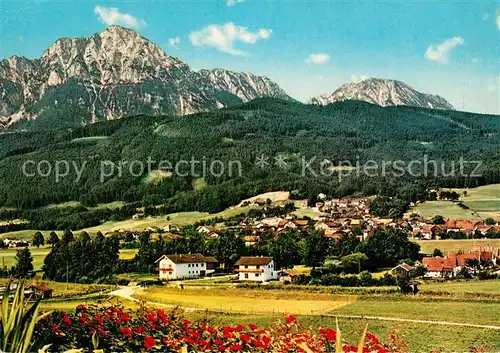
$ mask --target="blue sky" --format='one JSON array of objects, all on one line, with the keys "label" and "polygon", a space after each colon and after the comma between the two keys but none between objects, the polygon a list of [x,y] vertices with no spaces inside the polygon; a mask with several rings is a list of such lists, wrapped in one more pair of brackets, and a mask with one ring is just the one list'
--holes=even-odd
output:
[{"label": "blue sky", "polygon": [[495,1],[348,1],[225,0],[95,1],[82,0],[32,1],[3,0],[0,4],[0,17],[2,24],[0,36],[0,57],[5,58],[15,54],[32,58],[40,57],[44,50],[60,37],[74,37],[89,36],[106,28],[107,24],[119,24],[134,29],[163,48],[170,55],[177,56],[195,69],[219,67],[269,76],[295,98],[304,101],[323,93],[330,93],[344,83],[368,77],[381,77],[402,80],[419,91],[442,95],[458,109],[500,114],[500,5]]}]

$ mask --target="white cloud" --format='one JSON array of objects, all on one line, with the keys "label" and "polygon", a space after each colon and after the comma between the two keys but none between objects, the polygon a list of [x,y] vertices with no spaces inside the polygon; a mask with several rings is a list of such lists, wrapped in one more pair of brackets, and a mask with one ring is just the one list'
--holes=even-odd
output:
[{"label": "white cloud", "polygon": [[228,7],[234,6],[234,5],[245,2],[247,0],[226,0],[228,1],[226,3]]},{"label": "white cloud", "polygon": [[427,49],[426,54],[425,52],[425,57],[430,60],[435,61],[442,63],[447,63],[450,53],[456,46],[464,44],[463,38],[457,36],[446,40],[440,44],[435,45],[435,44],[430,45]]},{"label": "white cloud", "polygon": [[222,25],[212,24],[198,31],[191,32],[189,36],[191,43],[195,46],[205,46],[212,47],[229,54],[243,56],[249,53],[234,48],[234,44],[237,42],[241,42],[247,44],[255,44],[258,40],[267,39],[272,35],[272,29],[260,29],[256,32],[248,31],[247,27],[237,26],[232,22]]},{"label": "white cloud", "polygon": [[368,79],[369,77],[368,75],[364,74],[356,75],[358,74],[352,74],[351,77],[352,82],[357,83],[361,82]]},{"label": "white cloud", "polygon": [[178,46],[180,43],[180,37],[176,36],[178,37],[170,38],[169,37],[168,44],[169,46],[174,48],[178,48]]},{"label": "white cloud", "polygon": [[129,14],[119,12],[118,8],[112,7],[108,8],[96,5],[94,8],[94,13],[98,15],[100,21],[108,25],[120,25],[137,29],[143,25],[145,25],[145,22]]},{"label": "white cloud", "polygon": [[500,30],[500,10],[496,12],[496,22],[498,30]]},{"label": "white cloud", "polygon": [[324,64],[329,61],[330,58],[328,54],[322,53],[312,53],[314,54],[310,54],[306,60],[305,59],[306,63],[313,64]]}]

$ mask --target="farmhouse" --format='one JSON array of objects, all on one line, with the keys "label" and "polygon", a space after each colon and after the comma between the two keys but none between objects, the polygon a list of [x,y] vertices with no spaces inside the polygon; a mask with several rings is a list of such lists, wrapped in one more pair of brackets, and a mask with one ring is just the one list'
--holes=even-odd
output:
[{"label": "farmhouse", "polygon": [[435,257],[425,257],[421,260],[423,265],[427,271],[423,278],[450,278],[454,277],[457,273],[456,258],[454,257],[447,258]]},{"label": "farmhouse", "polygon": [[177,254],[175,255],[165,255],[159,258],[155,263],[159,263],[159,280],[165,280],[189,277],[203,277],[214,273],[217,261],[214,257],[207,257],[201,254]]},{"label": "farmhouse", "polygon": [[241,257],[235,264],[239,268],[235,271],[239,274],[238,278],[242,281],[253,281],[266,282],[272,280],[278,279],[279,272],[275,270],[275,266],[274,261],[272,257]]},{"label": "farmhouse", "polygon": [[402,264],[399,264],[395,267],[391,269],[391,273],[394,275],[404,275],[410,277],[413,272],[415,271],[415,267],[409,265],[405,263],[400,263]]}]

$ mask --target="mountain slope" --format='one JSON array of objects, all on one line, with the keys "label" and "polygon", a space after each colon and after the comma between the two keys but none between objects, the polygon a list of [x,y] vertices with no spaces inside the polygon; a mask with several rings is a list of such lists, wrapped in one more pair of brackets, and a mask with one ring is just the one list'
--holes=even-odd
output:
[{"label": "mountain slope", "polygon": [[[278,85],[264,77],[221,70],[196,72],[183,62],[165,53],[162,49],[133,31],[117,26],[112,26],[88,38],[61,38],[45,51],[40,59],[32,60],[15,56],[0,62],[0,95],[3,99],[0,104],[0,128],[29,120],[33,120],[23,125],[47,128],[65,126],[84,125],[88,123],[140,114],[157,115],[183,115],[220,108],[266,96],[287,99],[291,99]],[[227,80],[220,80],[222,76],[231,78]]]},{"label": "mountain slope", "polygon": [[454,110],[454,107],[443,98],[437,95],[432,95],[419,92],[404,83],[400,81],[385,79],[370,78],[359,82],[348,83],[342,86],[331,94],[313,98],[309,103],[319,105],[325,105],[339,101],[350,100],[357,100],[364,101],[382,106],[409,106],[430,108],[435,109]]},{"label": "mountain slope", "polygon": [[[496,116],[408,107],[382,107],[358,101],[341,102],[323,107],[266,98],[214,112],[195,114],[188,117],[141,116],[103,122],[79,128],[0,134],[0,208],[31,208],[77,200],[91,205],[116,201],[144,201],[148,204],[167,204],[169,213],[179,211],[212,211],[225,208],[253,195],[268,191],[300,190],[303,199],[321,192],[338,196],[356,192],[372,195],[384,190],[394,196],[415,195],[415,188],[429,186],[453,187],[500,182],[500,118]],[[27,161],[49,161],[53,167],[57,161],[69,161],[83,171],[79,176],[72,166],[69,174],[56,182],[54,172],[49,177],[36,174],[36,166],[28,164],[27,171],[31,176],[23,174],[23,164]],[[435,178],[431,162],[427,173],[418,170],[423,164],[411,165],[411,171],[399,176],[399,171],[391,172],[391,161],[424,161],[424,155],[431,161],[443,161]],[[483,161],[481,178],[461,177],[458,164],[461,157],[465,161]],[[342,167],[340,176],[323,164],[326,159],[334,166],[345,166],[348,160],[354,165],[359,162],[361,170],[350,175]],[[149,158],[153,161],[151,169],[161,169],[171,175],[156,182],[148,182],[151,176],[148,172]],[[193,186],[193,181],[202,177],[207,184],[201,190]],[[128,168],[141,160],[144,168],[138,178],[138,168]],[[274,157],[285,157],[287,167],[277,165]],[[102,166],[109,161],[115,162],[114,172]],[[263,155],[268,158],[266,167],[256,163]],[[475,163],[467,163],[464,169],[475,168]],[[457,173],[450,173],[452,161]],[[378,163],[379,169],[373,170],[373,162]],[[95,215],[98,221],[104,218],[100,215]],[[68,224],[61,229],[72,227]]]}]

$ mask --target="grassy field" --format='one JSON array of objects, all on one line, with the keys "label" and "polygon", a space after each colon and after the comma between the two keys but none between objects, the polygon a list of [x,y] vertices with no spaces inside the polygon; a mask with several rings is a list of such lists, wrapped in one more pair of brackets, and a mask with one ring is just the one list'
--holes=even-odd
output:
[{"label": "grassy field", "polygon": [[[422,203],[413,208],[408,214],[416,213],[423,217],[430,218],[436,215],[441,215],[446,218],[463,219],[478,220],[490,217],[500,221],[500,184],[494,184],[468,189],[449,189],[457,192],[461,195],[460,200],[471,209],[466,210],[459,207],[456,203],[449,201],[431,201]],[[464,191],[467,191],[467,195],[464,197]]]},{"label": "grassy field", "polygon": [[432,253],[435,248],[439,249],[445,253],[450,251],[455,252],[462,250],[462,251],[467,252],[482,248],[489,247],[500,248],[500,239],[472,239],[458,240],[448,239],[446,240],[420,240],[416,241],[421,247],[421,252],[426,253]]},{"label": "grassy field", "polygon": [[315,219],[320,216],[325,215],[325,214],[315,209],[307,208],[300,208],[292,212],[295,215],[300,218],[307,217],[312,218],[310,219]]},{"label": "grassy field", "polygon": [[[500,336],[497,331],[485,329],[421,324],[416,323],[394,322],[371,320],[338,318],[339,327],[345,340],[356,345],[367,323],[368,330],[376,335],[384,342],[389,342],[388,335],[395,331],[408,343],[411,352],[427,352],[431,351],[454,352],[470,352],[470,345],[479,346],[484,343],[486,352],[498,352],[500,348]],[[273,326],[278,321],[283,319],[283,315],[272,315],[260,316],[248,315],[219,314],[210,316],[214,322],[221,325],[239,323],[246,324],[253,323],[263,327]],[[321,327],[330,327],[335,328],[336,322],[335,317],[307,316],[298,316],[299,320],[306,328],[310,327],[316,330]],[[190,313],[190,319],[195,320],[205,317],[203,313]]]},{"label": "grassy field", "polygon": [[244,200],[236,207],[240,207],[243,203],[248,202],[253,202],[257,200],[260,200],[265,201],[268,199],[275,203],[284,203],[288,201],[289,200],[290,192],[284,191],[280,191],[276,192],[271,192],[260,194],[250,198]]},{"label": "grassy field", "polygon": [[[41,270],[44,262],[45,258],[50,251],[49,245],[44,247],[37,248],[35,247],[30,247],[31,254],[33,258],[33,265],[35,271]],[[10,267],[15,264],[15,258],[16,254],[19,249],[13,248],[6,249],[0,249],[0,266],[5,266]],[[120,258],[125,259],[132,259],[135,255],[137,253],[137,249],[120,249]]]},{"label": "grassy field", "polygon": [[446,282],[442,283],[434,282],[425,282],[419,287],[421,292],[425,293],[427,291],[443,291],[453,293],[479,293],[496,294],[500,295],[500,280],[489,280],[485,281],[473,280],[458,282]]},{"label": "grassy field", "polygon": [[[159,217],[146,218],[135,220],[129,220],[114,222],[112,221],[106,222],[98,226],[84,229],[92,235],[94,235],[100,231],[104,233],[114,231],[119,229],[134,230],[143,230],[148,227],[163,227],[168,224],[178,226],[182,226],[200,221],[217,217],[228,218],[239,214],[246,213],[252,209],[258,209],[258,206],[248,206],[244,207],[236,207],[230,208],[221,212],[212,214],[199,212],[187,212],[175,213]],[[22,231],[11,232],[0,234],[0,237],[24,239],[29,240],[37,230],[24,230]],[[47,235],[52,231],[42,231],[42,233]],[[82,230],[78,230],[73,232],[77,234]],[[63,231],[55,231],[59,234]],[[115,204],[118,208],[119,203]]]},{"label": "grassy field", "polygon": [[459,300],[445,301],[429,301],[424,297],[420,298],[416,296],[415,300],[407,300],[404,297],[402,300],[378,298],[376,299],[358,300],[347,305],[329,312],[331,314],[354,315],[377,316],[393,317],[411,319],[442,321],[477,324],[494,325],[500,324],[500,303],[496,302],[463,302]]},{"label": "grassy field", "polygon": [[136,294],[137,298],[152,302],[170,304],[205,309],[212,311],[222,311],[236,313],[241,312],[250,313],[280,313],[284,311],[291,314],[300,314],[307,315],[325,313],[331,309],[341,307],[355,300],[355,296],[322,294],[293,291],[268,291],[264,292],[241,289],[220,289],[188,288],[183,290],[175,288],[153,287]]},{"label": "grassy field", "polygon": [[[500,325],[500,302],[448,300],[432,301],[424,296],[410,297],[398,296],[360,297],[354,301],[355,296],[344,296],[292,291],[265,291],[242,289],[177,289],[161,287],[152,287],[137,297],[150,301],[207,309],[213,311],[224,311],[228,313],[216,312],[195,312],[188,314],[194,320],[207,316],[219,324],[252,323],[262,326],[271,326],[281,319],[284,314],[297,314],[301,322],[308,327],[316,329],[320,327],[335,327],[335,318],[338,314],[340,327],[348,340],[356,342],[367,322],[370,330],[384,340],[395,328],[404,337],[412,351],[428,351],[432,349],[440,349],[444,351],[468,351],[470,346],[485,343],[488,351],[498,351],[500,347],[500,336],[497,331],[489,329],[449,326],[427,323],[398,322],[356,318],[345,318],[341,315],[356,316],[376,316],[476,324]],[[491,293],[500,281],[479,282],[476,291],[484,293]],[[466,289],[464,283],[443,286],[452,293]],[[433,290],[438,284],[422,285],[423,290]]]},{"label": "grassy field", "polygon": [[[50,251],[50,247],[42,247],[38,248],[34,247],[30,248],[31,254],[33,258],[33,265],[35,270],[39,270],[42,268],[44,260],[46,256]],[[10,267],[15,264],[15,257],[19,249],[13,248],[6,249],[0,249],[0,266],[5,266]]]}]

